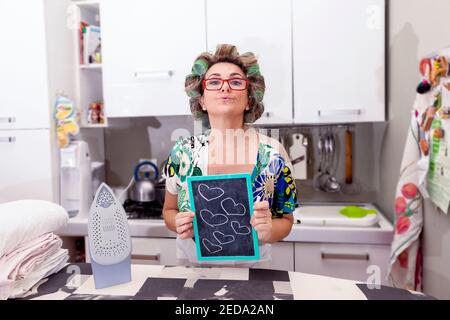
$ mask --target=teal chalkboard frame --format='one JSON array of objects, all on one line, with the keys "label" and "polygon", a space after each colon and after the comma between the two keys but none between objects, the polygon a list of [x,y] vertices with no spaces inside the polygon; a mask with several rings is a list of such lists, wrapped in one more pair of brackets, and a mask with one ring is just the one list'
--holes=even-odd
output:
[{"label": "teal chalkboard frame", "polygon": [[[238,173],[236,174],[225,174],[202,176],[189,176],[187,179],[191,208],[194,213],[196,212],[194,199],[192,187],[192,181],[204,181],[213,180],[234,179],[243,178],[246,180],[248,201],[249,205],[250,219],[253,214],[253,197],[250,174],[246,173]],[[253,245],[253,249],[254,255],[244,256],[203,256],[201,252],[200,241],[196,241],[196,245],[197,257],[199,261],[224,260],[259,260],[260,257],[257,234],[254,228],[251,228],[252,232]],[[195,239],[199,239],[199,235],[196,214],[193,219],[193,223],[194,229]]]}]

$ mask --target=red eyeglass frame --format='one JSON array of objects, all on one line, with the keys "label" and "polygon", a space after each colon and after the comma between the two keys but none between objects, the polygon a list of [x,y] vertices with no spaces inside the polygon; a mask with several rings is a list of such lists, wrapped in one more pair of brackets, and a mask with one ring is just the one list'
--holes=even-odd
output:
[{"label": "red eyeglass frame", "polygon": [[[212,78],[204,79],[202,80],[202,84],[203,90],[213,91],[217,91],[221,90],[225,82],[227,82],[228,86],[230,89],[231,90],[238,91],[242,91],[247,89],[249,84],[249,80],[248,79],[240,78],[234,77],[236,78],[223,79],[214,77]],[[220,88],[218,89],[206,89],[206,81],[208,81],[209,80],[218,80],[222,81],[222,84]],[[246,82],[245,88],[241,89],[233,89],[230,85],[229,81],[231,81],[232,80],[242,80]]]}]

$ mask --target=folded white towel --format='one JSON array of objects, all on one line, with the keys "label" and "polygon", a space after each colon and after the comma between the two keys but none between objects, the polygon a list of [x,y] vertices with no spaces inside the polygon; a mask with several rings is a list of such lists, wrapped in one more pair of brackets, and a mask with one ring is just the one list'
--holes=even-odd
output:
[{"label": "folded white towel", "polygon": [[41,236],[21,244],[13,250],[5,253],[0,259],[0,299],[6,299],[9,297],[17,297],[27,292],[35,284],[43,278],[53,273],[58,271],[65,266],[68,258],[68,254],[67,250],[61,248],[62,240],[57,236],[52,233],[48,233]]},{"label": "folded white towel", "polygon": [[28,294],[31,289],[41,280],[59,271],[64,268],[67,264],[68,258],[68,253],[66,249],[59,249],[53,256],[48,258],[37,270],[33,270],[27,277],[21,280],[17,280],[14,284],[13,288],[9,295],[9,298],[19,298],[24,296]]},{"label": "folded white towel", "polygon": [[68,221],[68,216],[67,212],[62,206],[48,201],[38,200],[19,200],[0,204],[0,258],[7,252],[12,250],[22,243],[36,238],[46,233],[52,232],[64,226]]}]

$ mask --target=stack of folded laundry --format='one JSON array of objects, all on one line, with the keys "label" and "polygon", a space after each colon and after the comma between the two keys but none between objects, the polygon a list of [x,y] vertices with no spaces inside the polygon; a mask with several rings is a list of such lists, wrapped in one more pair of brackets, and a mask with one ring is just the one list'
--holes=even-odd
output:
[{"label": "stack of folded laundry", "polygon": [[64,208],[51,202],[39,200],[21,200],[0,204],[0,300],[4,299],[20,297],[24,295],[37,283],[42,279],[60,270],[67,264],[68,256],[68,251],[62,248],[62,240],[53,232],[65,225],[68,220],[68,214]]}]

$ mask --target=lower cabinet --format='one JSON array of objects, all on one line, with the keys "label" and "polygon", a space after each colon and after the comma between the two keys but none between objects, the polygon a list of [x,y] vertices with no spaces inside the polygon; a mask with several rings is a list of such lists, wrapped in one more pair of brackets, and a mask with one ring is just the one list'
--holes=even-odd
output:
[{"label": "lower cabinet", "polygon": [[333,243],[295,243],[295,271],[340,278],[385,285],[388,285],[387,274],[389,262],[390,249],[389,245],[340,244]]},{"label": "lower cabinet", "polygon": [[150,264],[173,265],[177,265],[176,248],[176,239],[162,238],[142,238],[132,237],[132,264]]},{"label": "lower cabinet", "polygon": [[[176,250],[176,240],[167,238],[148,238],[132,237],[132,264],[175,265],[177,265]],[[85,238],[86,258],[86,262],[90,263],[90,257],[88,248],[88,237]]]},{"label": "lower cabinet", "polygon": [[[390,251],[390,245],[341,244],[333,243],[321,243],[280,242],[272,244],[272,260],[259,264],[257,268],[301,272],[377,284],[388,285],[387,275]],[[176,238],[158,238],[132,237],[132,264],[139,264],[177,265],[176,246]],[[88,237],[86,237],[86,262],[90,262],[88,246]]]},{"label": "lower cabinet", "polygon": [[264,269],[283,270],[290,271],[294,271],[294,243],[290,242],[278,242],[271,245],[271,253],[272,259],[269,261],[261,263],[257,268]]}]

